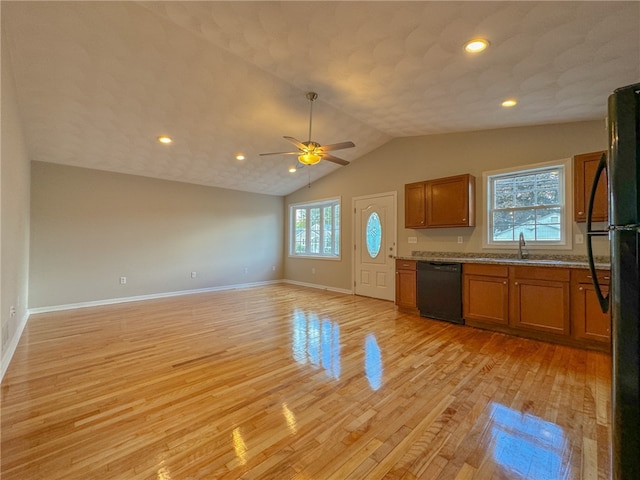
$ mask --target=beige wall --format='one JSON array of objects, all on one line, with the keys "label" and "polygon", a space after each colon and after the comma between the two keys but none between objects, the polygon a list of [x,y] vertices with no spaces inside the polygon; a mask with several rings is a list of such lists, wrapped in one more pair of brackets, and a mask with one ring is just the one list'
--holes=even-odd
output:
[{"label": "beige wall", "polygon": [[[153,179],[39,162],[32,162],[30,308],[35,308],[227,286],[282,279],[283,198]],[[127,285],[118,283],[121,276],[127,276]],[[191,271],[197,272],[197,278],[191,279]]]},{"label": "beige wall", "polygon": [[[404,228],[404,184],[424,180],[466,173],[476,175],[476,203],[482,207],[482,173],[514,166],[532,164],[571,157],[575,154],[607,149],[607,135],[604,120],[595,121],[450,134],[413,137],[395,139],[343,168],[286,197],[285,210],[288,204],[337,196],[342,196],[342,253],[340,262],[285,257],[285,277],[293,281],[322,285],[338,289],[351,289],[352,250],[350,246],[353,235],[352,212],[352,198],[358,196],[393,191],[398,192],[398,256],[408,256],[413,250],[482,252],[482,211],[477,212],[477,227],[471,228],[413,230]],[[606,239],[598,239],[596,254],[608,254]],[[583,245],[575,245],[571,251],[553,252],[582,255],[587,253]],[[573,223],[573,233],[584,233],[584,226]],[[408,236],[417,237],[418,244],[408,244]],[[457,244],[457,236],[463,236],[463,244]]]},{"label": "beige wall", "polygon": [[[3,40],[2,47],[1,96],[2,100],[1,114],[0,185],[1,208],[0,223],[0,288],[1,292],[0,301],[0,341],[2,357],[2,373],[3,375],[19,339],[20,334],[27,320],[29,245],[29,177],[30,167],[18,110],[13,76],[11,70],[10,60]],[[12,305],[16,310],[15,315],[9,316]]]}]

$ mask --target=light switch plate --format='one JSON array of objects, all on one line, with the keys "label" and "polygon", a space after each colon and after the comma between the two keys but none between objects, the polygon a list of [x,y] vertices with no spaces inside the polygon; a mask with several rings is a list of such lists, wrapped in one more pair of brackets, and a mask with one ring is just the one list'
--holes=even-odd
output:
[{"label": "light switch plate", "polygon": [[413,236],[415,237],[408,237],[408,243],[411,244],[417,244],[417,237]]}]

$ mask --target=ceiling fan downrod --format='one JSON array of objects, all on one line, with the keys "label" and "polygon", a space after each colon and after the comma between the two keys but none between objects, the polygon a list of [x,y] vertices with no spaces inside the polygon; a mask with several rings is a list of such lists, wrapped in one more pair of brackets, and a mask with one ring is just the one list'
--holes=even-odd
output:
[{"label": "ceiling fan downrod", "polygon": [[313,104],[314,100],[316,100],[318,96],[316,92],[309,92],[306,94],[306,98],[310,101],[310,111],[309,128],[308,143],[311,144],[312,122],[312,118]]}]

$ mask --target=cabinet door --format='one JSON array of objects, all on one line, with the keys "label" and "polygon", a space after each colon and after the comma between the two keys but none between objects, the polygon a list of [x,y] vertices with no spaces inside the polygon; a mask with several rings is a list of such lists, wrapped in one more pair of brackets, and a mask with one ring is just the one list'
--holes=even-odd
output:
[{"label": "cabinet door", "polygon": [[[579,284],[573,293],[572,314],[574,333],[575,338],[598,341],[598,342],[609,343],[611,339],[611,319],[609,313],[602,313],[593,285],[589,284]],[[608,287],[602,286],[605,294],[606,294]]]},{"label": "cabinet door", "polygon": [[[594,178],[598,163],[603,152],[599,151],[575,156],[573,165],[574,171],[574,220],[577,222],[585,222],[587,215],[587,209],[592,183]],[[608,220],[608,191],[606,174],[603,174],[599,180],[594,201],[592,220],[598,222]]]},{"label": "cabinet door", "polygon": [[406,184],[405,187],[405,228],[426,228],[426,211],[425,182],[416,182],[418,183]]},{"label": "cabinet door", "polygon": [[570,293],[569,282],[522,278],[515,278],[510,285],[510,314],[511,326],[521,329],[532,330],[564,335],[569,335],[570,305],[569,297]]},{"label": "cabinet door", "polygon": [[[598,302],[594,287],[591,281],[590,271],[582,270],[574,270],[571,277],[572,285],[571,297],[572,333],[575,339],[591,340],[605,344],[610,344],[611,338],[611,320],[610,313],[603,313]],[[602,270],[598,272],[598,279],[605,296],[607,292],[610,279],[610,272]]]},{"label": "cabinet door", "polygon": [[426,189],[427,227],[462,227],[475,225],[475,211],[474,207],[475,195],[475,177],[468,174],[426,181]]},{"label": "cabinet door", "polygon": [[505,277],[498,277],[464,274],[464,284],[463,315],[466,320],[473,320],[495,324],[508,325],[508,279]]},{"label": "cabinet door", "polygon": [[401,308],[413,310],[417,308],[416,295],[417,280],[416,273],[416,261],[410,261],[396,260],[396,305]]}]

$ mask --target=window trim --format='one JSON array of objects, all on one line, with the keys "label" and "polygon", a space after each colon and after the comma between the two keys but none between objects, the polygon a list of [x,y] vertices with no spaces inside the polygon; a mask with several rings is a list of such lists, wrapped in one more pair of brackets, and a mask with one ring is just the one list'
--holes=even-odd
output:
[{"label": "window trim", "polygon": [[496,242],[491,240],[491,225],[490,218],[491,214],[490,181],[492,176],[511,175],[558,167],[562,170],[563,181],[561,186],[562,190],[561,195],[564,195],[564,202],[561,206],[562,224],[562,232],[563,238],[559,241],[526,240],[526,250],[569,250],[573,248],[572,240],[573,232],[572,226],[573,220],[573,201],[572,180],[573,176],[571,158],[565,158],[552,161],[534,164],[521,165],[498,170],[482,172],[483,184],[483,224],[482,249],[509,249],[517,248],[518,240]]},{"label": "window trim", "polygon": [[[337,261],[341,260],[342,250],[342,234],[343,230],[342,225],[343,209],[341,196],[322,199],[295,203],[288,205],[289,222],[288,223],[288,250],[287,254],[289,258],[296,258],[309,259]],[[302,254],[295,254],[295,216],[294,212],[296,208],[304,207],[308,210],[317,207],[325,207],[330,205],[335,205],[339,206],[340,212],[340,217],[338,220],[338,230],[339,234],[338,247],[339,248],[338,255],[312,254],[308,253]],[[310,225],[307,223],[306,231],[309,232]]]}]

